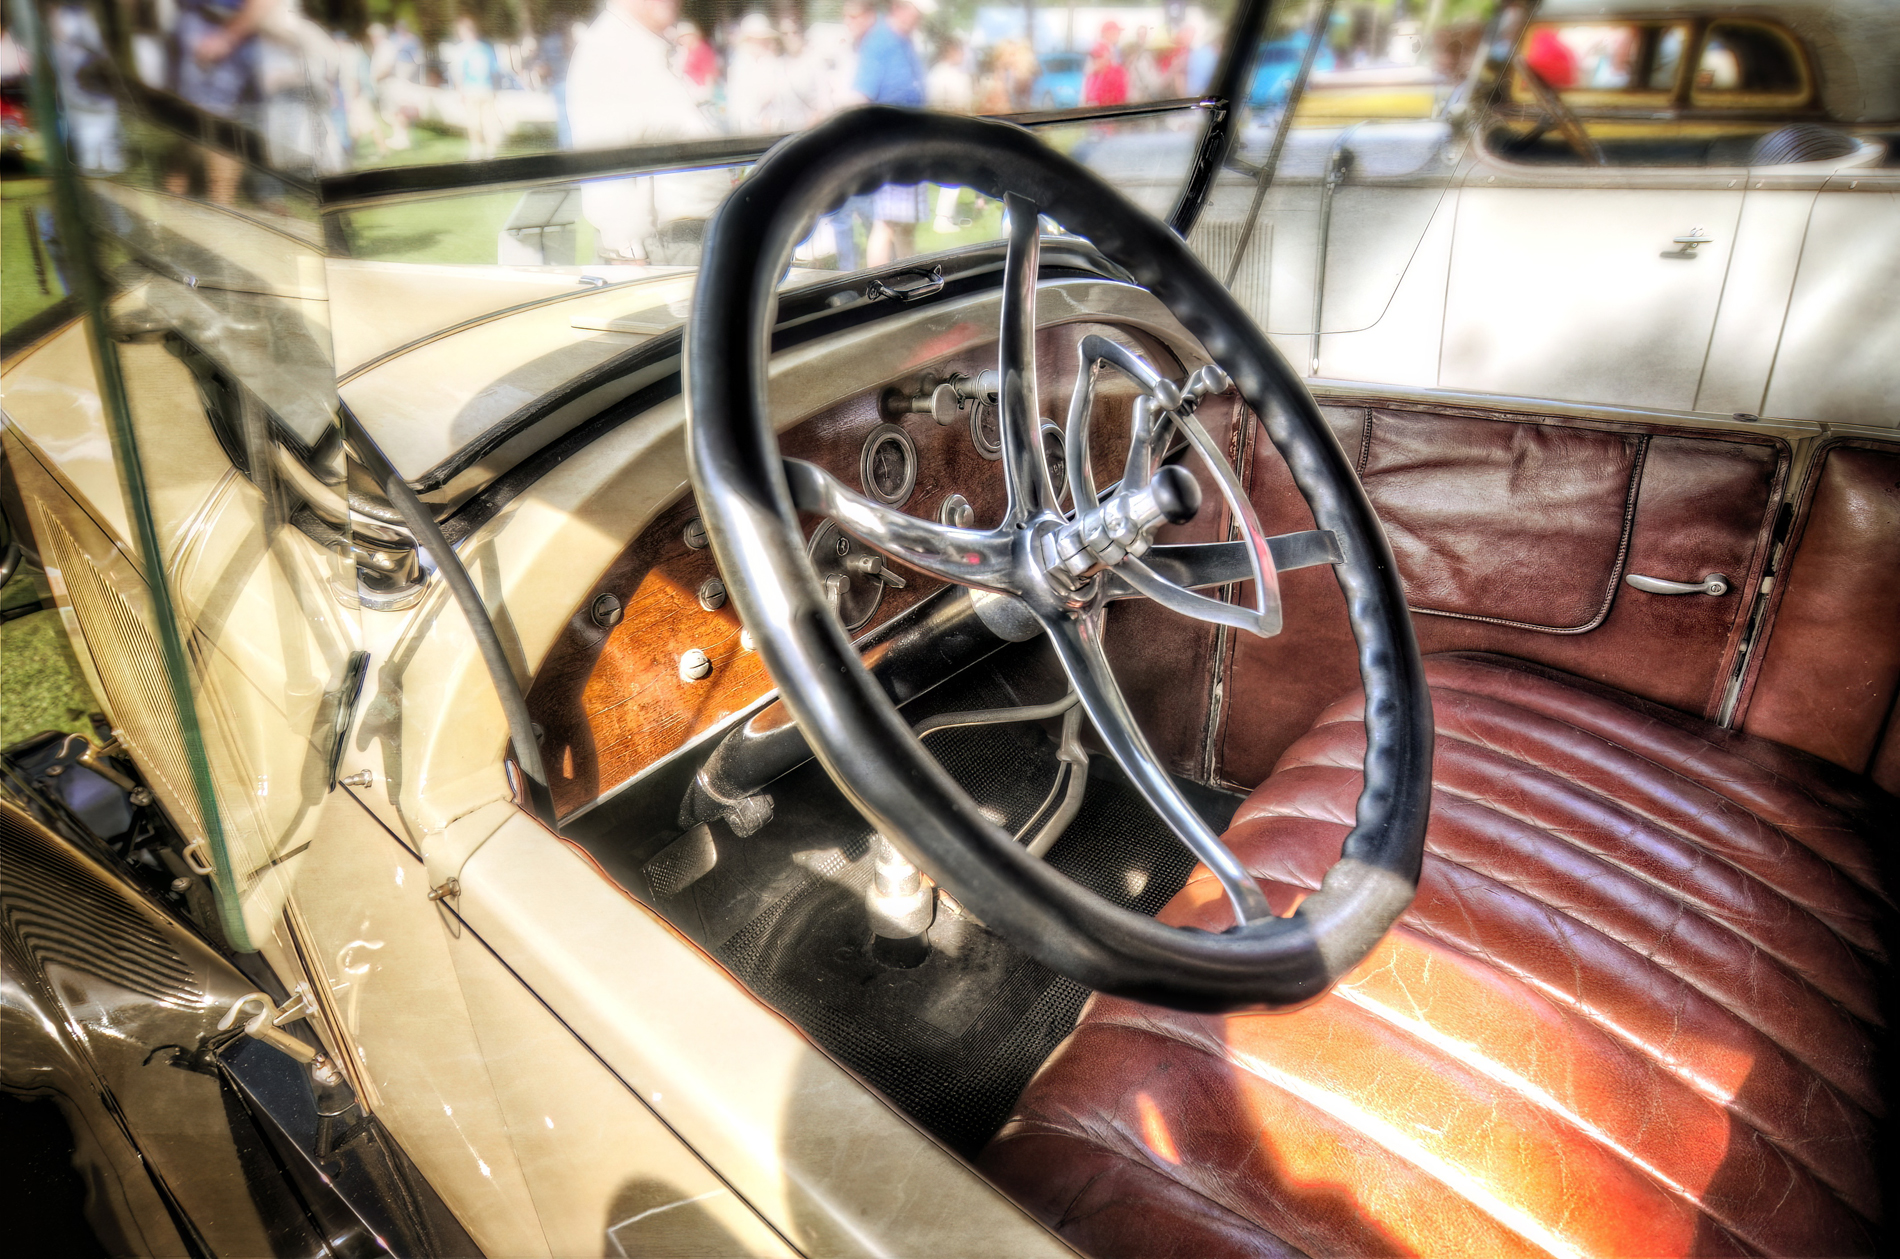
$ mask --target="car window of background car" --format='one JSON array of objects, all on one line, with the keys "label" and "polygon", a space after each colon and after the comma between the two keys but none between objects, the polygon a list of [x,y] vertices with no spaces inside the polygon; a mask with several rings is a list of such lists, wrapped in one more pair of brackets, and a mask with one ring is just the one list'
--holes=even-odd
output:
[{"label": "car window of background car", "polygon": [[1533,102],[1534,94],[1525,80],[1523,65],[1536,72],[1574,108],[1636,109],[1667,106],[1674,98],[1690,29],[1687,23],[1632,22],[1534,23],[1526,37],[1519,67],[1512,77],[1510,96],[1516,102]]},{"label": "car window of background car", "polygon": [[[1756,20],[1717,20],[1703,23],[1643,21],[1535,23],[1529,30],[1512,75],[1502,129],[1494,136],[1502,152],[1523,160],[1569,164],[1594,160],[1566,141],[1541,106],[1529,75],[1536,74],[1576,116],[1577,125],[1598,142],[1603,161],[1609,165],[1714,166],[1743,164],[1754,140],[1813,107],[1813,76],[1798,41],[1782,27]],[[1697,51],[1685,76],[1683,50],[1692,44]]]},{"label": "car window of background car", "polygon": [[1795,106],[1807,103],[1809,80],[1804,58],[1787,34],[1765,23],[1720,21],[1709,26],[1692,84],[1690,98],[1693,105],[1715,108],[1732,108],[1763,104]]}]

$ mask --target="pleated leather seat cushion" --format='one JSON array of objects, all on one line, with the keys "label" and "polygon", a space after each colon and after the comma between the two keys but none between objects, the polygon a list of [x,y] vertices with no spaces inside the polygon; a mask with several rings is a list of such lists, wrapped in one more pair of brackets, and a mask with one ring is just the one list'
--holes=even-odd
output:
[{"label": "pleated leather seat cushion", "polygon": [[[1891,907],[1876,870],[1877,842],[1900,838],[1893,799],[1843,770],[1565,676],[1494,657],[1450,654],[1427,659],[1437,731],[1433,809],[1418,901],[1388,938],[1326,997],[1294,1013],[1199,1017],[1097,996],[980,1159],[985,1173],[1086,1253],[1102,1256],[1415,1253],[1439,1255],[1863,1254],[1872,1251],[1882,1195],[1872,1147],[1884,1086],[1875,1058]],[[1357,694],[1331,707],[1238,812],[1226,840],[1283,914],[1320,881],[1351,825],[1364,745],[1362,700]],[[1161,917],[1218,930],[1231,922],[1217,883],[1201,869]]]}]

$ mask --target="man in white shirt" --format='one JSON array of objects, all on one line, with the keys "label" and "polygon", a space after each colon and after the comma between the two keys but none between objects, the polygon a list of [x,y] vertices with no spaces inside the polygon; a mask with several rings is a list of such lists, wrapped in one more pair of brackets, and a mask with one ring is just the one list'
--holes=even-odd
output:
[{"label": "man in white shirt", "polygon": [[[953,34],[940,45],[939,59],[926,76],[925,87],[926,104],[932,109],[959,114],[975,113],[975,82],[967,66],[967,54],[963,42]],[[948,185],[939,187],[933,229],[941,235],[956,232],[962,224],[958,214],[961,187]]]},{"label": "man in white shirt", "polygon": [[[607,148],[707,138],[717,133],[699,107],[689,85],[672,69],[665,32],[678,20],[678,0],[610,0],[577,45],[567,79],[568,110],[576,149]],[[696,265],[702,224],[733,184],[725,170],[707,170],[586,183],[582,190],[582,213],[595,226],[598,252],[607,260],[668,265]]]}]

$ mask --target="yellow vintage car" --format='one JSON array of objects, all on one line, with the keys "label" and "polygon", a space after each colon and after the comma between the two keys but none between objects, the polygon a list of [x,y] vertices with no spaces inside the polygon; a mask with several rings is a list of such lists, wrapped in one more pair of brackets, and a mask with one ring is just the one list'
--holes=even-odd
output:
[{"label": "yellow vintage car", "polygon": [[[1502,5],[1440,117],[1303,141],[1297,107],[1254,120],[1237,108],[1269,6],[1237,6],[1207,95],[996,118],[868,102],[776,136],[632,134],[615,146],[347,168],[324,156],[349,85],[297,17],[267,4],[216,11],[169,72],[142,55],[143,8],[18,5],[48,169],[35,238],[64,296],[8,332],[0,381],[4,582],[39,582],[99,710],[96,723],[16,740],[0,756],[0,1085],[16,1131],[49,1132],[67,1205],[21,1212],[25,1254],[510,1256],[1861,1255],[1890,1246],[1896,853],[1900,782],[1900,312],[1867,278],[1900,257],[1894,62],[1860,61],[1854,119],[1818,31],[1881,26],[1863,5],[1707,9]],[[1549,48],[1584,62],[1583,22],[1625,31],[1647,84],[1680,31],[1670,144],[1728,144],[1694,114],[1767,46],[1797,51],[1804,111],[1851,154],[1688,175],[1608,160],[1625,144]],[[588,90],[690,92],[668,55],[673,0],[614,0],[583,37],[653,58],[649,77]],[[862,38],[901,70],[922,14],[900,0]],[[223,100],[217,70],[246,47],[273,73]],[[1753,117],[1754,143],[1808,144],[1780,113]],[[466,77],[485,64],[466,34],[442,64]],[[1737,293],[1781,317],[1730,326]],[[1284,288],[1308,322],[1276,325]]]}]

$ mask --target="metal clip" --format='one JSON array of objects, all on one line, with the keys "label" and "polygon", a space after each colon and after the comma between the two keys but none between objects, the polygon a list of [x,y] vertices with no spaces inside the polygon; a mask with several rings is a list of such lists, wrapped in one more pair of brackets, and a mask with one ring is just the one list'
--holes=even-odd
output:
[{"label": "metal clip", "polygon": [[1702,227],[1696,227],[1686,234],[1674,236],[1671,242],[1677,246],[1676,250],[1664,252],[1659,256],[1670,259],[1692,259],[1698,256],[1695,251],[1699,245],[1712,243],[1713,238],[1706,234]]},{"label": "metal clip", "polygon": [[210,854],[210,848],[207,840],[203,836],[192,839],[186,846],[181,855],[186,865],[195,873],[203,877],[211,877],[216,873],[215,866]]}]

